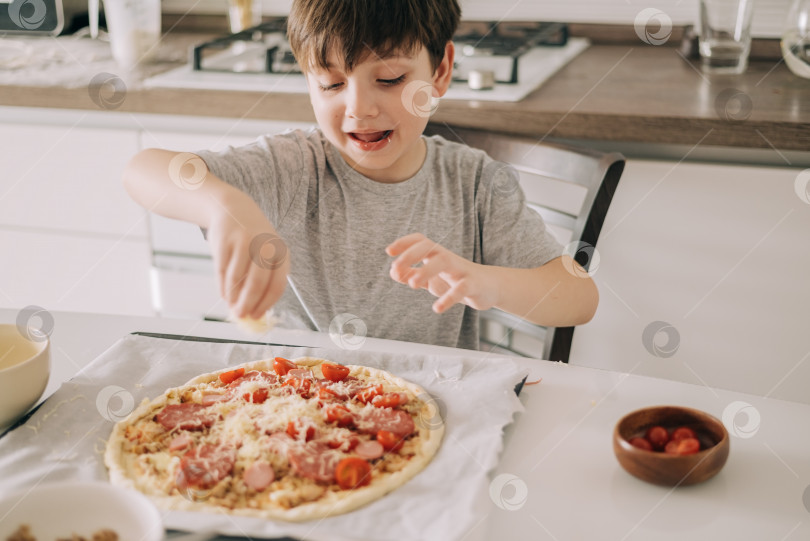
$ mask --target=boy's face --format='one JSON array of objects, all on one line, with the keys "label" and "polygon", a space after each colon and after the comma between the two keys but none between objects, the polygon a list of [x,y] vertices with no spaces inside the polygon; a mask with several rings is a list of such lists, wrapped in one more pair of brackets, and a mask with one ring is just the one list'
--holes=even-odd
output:
[{"label": "boy's face", "polygon": [[438,98],[445,93],[450,83],[454,47],[449,42],[442,64],[434,72],[427,51],[422,47],[411,56],[399,55],[382,59],[372,53],[349,73],[336,53],[329,57],[329,70],[314,67],[306,75],[311,101],[318,124],[329,141],[338,149],[345,160],[356,170],[367,177],[380,182],[397,182],[408,179],[416,173],[423,163],[426,151],[421,136],[431,113],[431,97]]}]

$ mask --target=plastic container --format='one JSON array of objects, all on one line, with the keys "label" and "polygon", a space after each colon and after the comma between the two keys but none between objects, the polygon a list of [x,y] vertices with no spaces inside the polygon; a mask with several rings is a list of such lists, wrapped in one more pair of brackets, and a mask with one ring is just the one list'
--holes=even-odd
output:
[{"label": "plastic container", "polygon": [[139,64],[149,62],[155,55],[161,32],[161,7],[160,0],[104,0],[104,7],[112,53],[113,57],[121,68],[128,70],[135,68]]}]

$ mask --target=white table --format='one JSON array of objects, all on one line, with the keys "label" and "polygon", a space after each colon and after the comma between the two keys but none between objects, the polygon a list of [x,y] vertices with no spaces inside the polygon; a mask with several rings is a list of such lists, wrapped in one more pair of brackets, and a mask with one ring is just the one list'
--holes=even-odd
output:
[{"label": "white table", "polygon": [[[463,539],[602,540],[734,539],[755,540],[810,540],[810,405],[764,398],[677,382],[523,358],[518,361],[530,370],[529,381],[543,378],[540,384],[525,387],[520,396],[526,410],[506,429],[501,463],[491,475],[490,498],[482,498],[481,518]],[[701,409],[719,418],[735,409],[737,429],[728,423],[732,437],[729,461],[717,477],[703,484],[673,489],[651,485],[635,479],[621,469],[612,452],[611,437],[614,424],[624,414],[637,408],[657,404],[677,404]],[[232,325],[221,323],[54,312],[53,369],[48,394],[128,332],[140,331],[251,340]],[[332,346],[328,335],[309,332],[275,330],[257,340],[291,345]],[[363,347],[367,350],[419,353],[458,354],[458,350],[368,338]],[[15,322],[17,311],[0,309],[0,323]]]}]

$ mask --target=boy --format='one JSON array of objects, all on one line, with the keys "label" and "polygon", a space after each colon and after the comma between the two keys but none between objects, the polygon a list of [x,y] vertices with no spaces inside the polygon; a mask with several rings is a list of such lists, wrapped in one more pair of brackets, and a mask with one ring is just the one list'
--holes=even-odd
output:
[{"label": "boy", "polygon": [[[568,270],[572,264],[534,211],[528,209],[518,185],[503,190],[504,168],[480,151],[436,137],[424,137],[431,100],[443,96],[450,84],[454,55],[452,37],[461,14],[456,0],[405,0],[394,2],[371,0],[295,0],[287,26],[291,47],[304,72],[319,129],[266,136],[247,146],[191,155],[148,148],[134,157],[124,172],[124,185],[133,198],[151,211],[197,224],[207,230],[222,295],[237,316],[260,317],[272,306],[286,325],[325,331],[351,314],[364,322],[368,336],[478,349],[478,310],[498,307],[534,323],[551,326],[572,326],[591,320],[599,298],[591,278]],[[176,178],[183,162],[194,164],[199,182],[189,191]]]}]

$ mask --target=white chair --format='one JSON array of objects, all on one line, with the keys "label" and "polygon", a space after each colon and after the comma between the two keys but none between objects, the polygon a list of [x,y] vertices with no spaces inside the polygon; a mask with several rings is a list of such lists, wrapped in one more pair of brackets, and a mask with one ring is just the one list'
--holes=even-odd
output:
[{"label": "white chair", "polygon": [[[624,168],[625,160],[620,153],[606,153],[588,149],[546,142],[531,138],[510,136],[430,124],[426,133],[439,135],[486,151],[492,158],[513,165],[519,174],[521,187],[526,195],[528,205],[542,215],[549,229],[583,267],[587,270],[606,215]],[[529,323],[519,317],[494,309],[481,313],[481,341],[483,349],[567,362],[574,328],[547,328]]]}]

